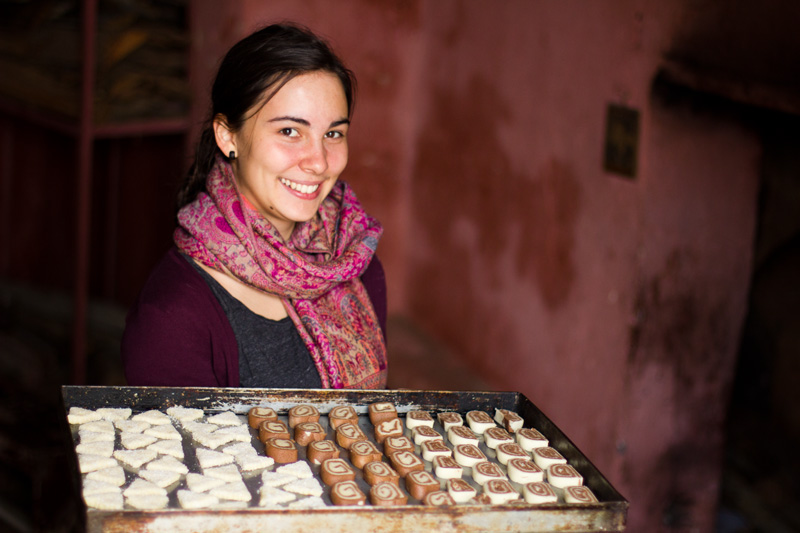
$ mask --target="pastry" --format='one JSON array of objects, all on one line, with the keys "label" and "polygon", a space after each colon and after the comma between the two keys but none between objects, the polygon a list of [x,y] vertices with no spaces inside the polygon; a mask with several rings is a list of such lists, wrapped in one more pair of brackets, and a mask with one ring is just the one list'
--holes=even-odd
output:
[{"label": "pastry", "polygon": [[234,462],[234,457],[225,453],[198,447],[195,451],[197,460],[201,468],[205,469],[229,464]]},{"label": "pastry", "polygon": [[434,421],[429,412],[425,411],[416,410],[410,411],[406,414],[406,427],[413,429],[420,426],[426,426],[432,428],[434,424]]},{"label": "pastry", "polygon": [[174,440],[178,441],[182,440],[181,434],[171,425],[156,425],[144,430],[143,435],[149,435],[161,440]]},{"label": "pastry", "polygon": [[285,438],[269,438],[265,443],[265,447],[266,455],[273,458],[276,463],[283,464],[296,462],[298,459],[298,451],[293,441]]},{"label": "pastry", "polygon": [[554,487],[561,489],[564,489],[571,486],[579,486],[583,484],[583,477],[571,466],[567,464],[551,464],[546,470],[548,483]]},{"label": "pastry", "polygon": [[118,510],[122,509],[124,503],[122,494],[118,492],[119,493],[103,493],[91,495],[84,495],[84,500],[87,506],[87,507],[102,510]]},{"label": "pastry", "polygon": [[117,465],[115,460],[115,464],[116,465],[86,473],[86,479],[105,482],[119,487],[126,483],[126,479],[124,469],[120,466]]},{"label": "pastry", "polygon": [[445,456],[449,457],[453,454],[449,447],[445,444],[443,440],[427,440],[420,443],[420,448],[423,459],[427,461],[432,461],[435,456]]},{"label": "pastry", "polygon": [[124,497],[151,495],[161,495],[166,496],[167,492],[164,488],[158,486],[151,482],[141,478],[135,478],[132,482],[123,492]]},{"label": "pastry", "polygon": [[343,481],[333,485],[331,489],[330,497],[333,504],[338,506],[347,505],[364,505],[366,500],[366,496],[359,488],[355,481]]},{"label": "pastry", "polygon": [[186,485],[189,490],[196,493],[204,493],[216,487],[224,485],[226,481],[218,478],[196,473],[190,473],[186,475]]},{"label": "pastry", "polygon": [[336,436],[337,442],[342,448],[347,449],[355,442],[360,441],[368,440],[366,436],[358,426],[348,422],[340,425],[336,428]]},{"label": "pastry", "polygon": [[235,426],[243,424],[242,420],[234,413],[231,411],[225,411],[214,415],[207,418],[207,422],[213,424],[220,426]]},{"label": "pastry", "polygon": [[508,480],[502,479],[500,480],[488,480],[484,487],[484,493],[489,497],[491,504],[503,504],[519,498],[519,494],[512,486]]},{"label": "pastry", "polygon": [[129,420],[118,420],[113,422],[115,427],[122,432],[133,433],[141,433],[148,428],[152,425],[143,421],[139,421]]},{"label": "pastry", "polygon": [[444,479],[448,479],[461,478],[463,471],[462,467],[450,456],[434,456],[432,462],[433,473],[439,478]]},{"label": "pastry", "polygon": [[375,461],[380,461],[383,455],[373,443],[369,441],[359,441],[354,443],[350,446],[349,453],[350,462],[357,468],[361,469],[368,463]]},{"label": "pastry", "polygon": [[261,477],[262,487],[279,487],[287,484],[297,479],[295,476],[288,474],[271,471],[264,471]]},{"label": "pastry", "polygon": [[148,449],[153,450],[160,454],[170,456],[182,461],[185,455],[182,441],[170,440],[159,440],[146,447]]},{"label": "pastry", "polygon": [[399,451],[389,456],[392,465],[401,477],[406,477],[409,472],[420,470],[424,470],[424,462],[416,455],[409,451]]},{"label": "pastry", "polygon": [[291,436],[287,427],[283,422],[279,421],[274,422],[270,421],[266,421],[261,423],[258,429],[259,433],[259,440],[264,443],[269,439],[274,438],[291,439]]},{"label": "pastry", "polygon": [[356,473],[345,460],[338,458],[333,459],[328,459],[322,462],[320,473],[322,480],[326,485],[331,486],[339,482],[348,480],[351,481],[355,480]]},{"label": "pastry", "polygon": [[380,422],[374,426],[374,432],[375,438],[378,443],[382,443],[389,437],[398,437],[403,435],[403,426],[401,420],[398,418],[393,418],[391,419]]},{"label": "pastry", "polygon": [[331,440],[323,440],[321,441],[314,441],[309,444],[307,450],[307,459],[313,463],[318,464],[322,463],[325,459],[338,458],[340,453],[339,450]]},{"label": "pastry", "polygon": [[297,405],[289,409],[288,414],[288,423],[290,428],[293,428],[299,424],[305,422],[318,422],[320,418],[320,414],[317,408],[311,405],[303,404]]},{"label": "pastry", "polygon": [[87,443],[101,441],[109,441],[113,442],[115,439],[114,433],[98,432],[91,431],[79,430],[79,439],[80,443]]},{"label": "pastry", "polygon": [[257,454],[256,449],[248,442],[239,442],[227,446],[221,450],[224,453],[231,455],[235,457],[241,455],[253,455]]},{"label": "pastry", "polygon": [[312,496],[321,496],[323,492],[323,489],[319,482],[313,476],[308,478],[298,479],[283,486],[283,490],[301,495]]},{"label": "pastry", "polygon": [[531,428],[521,428],[516,433],[516,438],[517,442],[525,451],[530,452],[536,448],[547,447],[549,443],[548,439],[543,436],[539,431]]},{"label": "pastry", "polygon": [[188,408],[180,406],[173,406],[166,409],[166,414],[182,423],[188,422],[201,419],[204,415],[204,410],[197,408]]},{"label": "pastry", "polygon": [[255,454],[240,454],[234,456],[236,462],[243,472],[250,472],[263,469],[272,466],[275,462],[273,458]]},{"label": "pastry", "polygon": [[368,405],[368,415],[373,425],[377,425],[380,422],[394,418],[397,418],[397,412],[393,403],[389,402],[376,402]]},{"label": "pastry", "polygon": [[298,499],[289,503],[287,506],[290,509],[308,509],[321,508],[326,506],[326,504],[322,498],[317,496],[310,496],[304,498]]},{"label": "pastry", "polygon": [[89,422],[80,425],[79,432],[107,433],[108,434],[115,435],[115,428],[113,423],[107,420],[99,420],[95,421]]},{"label": "pastry", "polygon": [[453,449],[455,461],[460,465],[466,467],[471,467],[480,462],[488,460],[485,455],[475,444],[456,444]]},{"label": "pastry", "polygon": [[472,476],[474,481],[480,485],[485,485],[488,481],[493,480],[506,479],[506,476],[497,464],[489,461],[482,461],[472,466]]},{"label": "pastry", "polygon": [[189,470],[184,463],[171,456],[166,456],[148,463],[145,467],[148,470],[159,470],[181,474],[187,474]]},{"label": "pastry", "polygon": [[582,485],[580,486],[573,486],[567,487],[564,491],[564,499],[566,503],[595,503],[599,501],[594,494],[588,487]]},{"label": "pastry", "polygon": [[179,504],[183,509],[201,509],[211,507],[215,505],[219,502],[218,498],[209,494],[197,492],[190,490],[177,490],[177,496]]},{"label": "pastry", "polygon": [[406,489],[412,497],[418,500],[422,500],[426,494],[440,490],[440,483],[428,472],[423,470],[409,472],[405,479]]},{"label": "pastry", "polygon": [[419,426],[413,430],[413,435],[415,444],[420,444],[425,441],[430,440],[443,440],[443,436],[438,432],[432,428],[427,426]]},{"label": "pastry", "polygon": [[181,474],[173,471],[144,469],[139,471],[139,476],[144,479],[154,484],[159,487],[165,488],[175,483],[181,479]]},{"label": "pastry", "polygon": [[477,495],[477,491],[469,483],[462,479],[458,478],[448,479],[446,483],[448,494],[458,503],[463,503],[469,501]]},{"label": "pastry", "polygon": [[567,461],[558,451],[551,447],[542,447],[533,449],[532,454],[533,461],[541,468],[544,470],[549,466],[553,464],[566,464]]},{"label": "pastry", "polygon": [[271,507],[296,500],[296,494],[271,486],[262,486],[260,490],[260,500],[259,505],[263,507]]},{"label": "pastry", "polygon": [[313,473],[310,467],[306,461],[297,461],[297,462],[286,464],[275,469],[275,473],[291,475],[297,478],[306,479],[313,477]]},{"label": "pastry", "polygon": [[496,409],[494,420],[496,422],[510,433],[514,433],[523,427],[524,421],[518,414],[512,411],[504,409]]},{"label": "pastry", "polygon": [[83,496],[90,495],[110,492],[115,493],[122,493],[119,486],[102,481],[88,479],[84,479],[82,486],[82,492]]},{"label": "pastry", "polygon": [[404,505],[407,503],[408,499],[407,495],[401,491],[397,485],[389,482],[384,482],[372,486],[369,492],[370,500],[373,505],[380,506]]},{"label": "pastry", "polygon": [[227,482],[233,482],[241,480],[242,478],[238,468],[235,464],[222,465],[224,466],[207,468],[203,469],[203,472],[206,476],[215,478]]},{"label": "pastry", "polygon": [[230,500],[235,501],[248,502],[252,499],[252,495],[244,482],[241,479],[236,481],[230,482],[210,490],[209,494],[216,497],[221,500]]},{"label": "pastry", "polygon": [[164,413],[158,410],[153,409],[132,416],[131,420],[145,422],[151,425],[164,425],[172,423],[169,417]]},{"label": "pastry", "polygon": [[[193,433],[193,438],[201,445],[210,448],[217,448],[234,440],[234,436],[232,435],[223,433],[219,431],[198,431]],[[213,426],[210,423],[209,426]]]},{"label": "pastry", "polygon": [[79,407],[71,407],[68,413],[68,422],[73,425],[82,424],[93,421],[101,420],[102,416],[95,411]]},{"label": "pastry", "polygon": [[381,461],[374,461],[364,465],[363,472],[365,481],[370,485],[374,485],[385,482],[390,482],[397,485],[399,482],[399,474],[389,465]]},{"label": "pastry", "polygon": [[122,447],[129,450],[133,450],[147,447],[156,442],[158,438],[154,436],[137,433],[128,433],[124,432],[120,434],[120,443]]},{"label": "pastry", "polygon": [[155,451],[147,449],[140,449],[136,450],[116,450],[113,455],[114,458],[134,469],[139,467],[146,463],[151,461],[157,457],[157,453]]},{"label": "pastry", "polygon": [[496,449],[499,444],[508,442],[509,443],[514,443],[514,439],[505,429],[498,427],[490,427],[484,433],[484,437],[486,446],[491,449]]},{"label": "pastry", "polygon": [[415,447],[412,441],[408,438],[404,436],[399,437],[388,437],[384,443],[384,451],[387,456],[390,456],[399,451],[407,451],[414,452]]},{"label": "pastry", "polygon": [[484,493],[479,493],[481,494],[476,494],[474,498],[470,502],[471,504],[478,505],[490,505],[492,502],[488,495]]},{"label": "pastry", "polygon": [[463,420],[462,416],[458,413],[454,412],[442,412],[437,415],[439,423],[441,424],[446,434],[452,426],[463,426]]},{"label": "pastry", "polygon": [[81,473],[86,473],[118,466],[117,458],[112,457],[108,457],[100,455],[88,454],[78,454],[79,469]]},{"label": "pastry", "polygon": [[303,422],[296,424],[294,428],[295,440],[299,445],[304,446],[308,445],[311,442],[324,440],[326,436],[326,432],[318,422]]},{"label": "pastry", "polygon": [[513,481],[522,484],[534,482],[539,482],[543,481],[544,471],[529,459],[517,458],[511,458],[507,464],[507,470],[509,478]]},{"label": "pastry", "polygon": [[277,422],[278,418],[277,412],[272,407],[259,406],[251,408],[248,412],[248,425],[254,429],[258,429],[261,423],[266,421]]},{"label": "pastry", "polygon": [[328,414],[329,425],[335,429],[340,425],[346,422],[349,422],[357,426],[358,424],[358,415],[353,407],[348,405],[343,406],[337,406],[331,409]]},{"label": "pastry", "polygon": [[533,504],[552,503],[556,503],[558,500],[557,496],[553,489],[548,483],[542,482],[533,482],[523,485],[523,493],[525,501]]},{"label": "pastry", "polygon": [[439,506],[454,505],[457,503],[448,492],[440,490],[427,493],[422,500],[423,505]]},{"label": "pastry", "polygon": [[125,498],[125,503],[129,506],[141,510],[156,510],[165,508],[168,503],[168,497],[165,493],[164,495],[139,495],[129,496]]},{"label": "pastry", "polygon": [[106,457],[111,457],[114,450],[114,441],[94,441],[96,442],[80,443],[76,445],[76,453],[81,454],[99,455]]},{"label": "pastry", "polygon": [[215,432],[214,431],[214,436],[223,436],[221,435],[231,436],[231,440],[241,442],[247,443],[251,442],[252,438],[248,425],[243,425],[229,426],[222,427]]},{"label": "pastry", "polygon": [[464,444],[472,444],[477,446],[479,444],[480,440],[477,434],[469,428],[465,426],[453,426],[448,431],[448,439],[453,445]]},{"label": "pastry", "polygon": [[530,456],[518,444],[511,442],[503,442],[497,446],[496,450],[498,462],[504,465],[506,465],[510,459],[517,458],[528,459]]},{"label": "pastry", "polygon": [[476,434],[480,435],[484,433],[487,428],[495,427],[495,423],[487,413],[483,411],[474,410],[468,412],[466,415],[466,421],[469,426]]}]

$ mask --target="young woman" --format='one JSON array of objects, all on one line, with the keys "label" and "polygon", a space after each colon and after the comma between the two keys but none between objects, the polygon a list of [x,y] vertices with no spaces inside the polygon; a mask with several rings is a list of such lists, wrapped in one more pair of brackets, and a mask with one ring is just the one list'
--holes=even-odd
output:
[{"label": "young woman", "polygon": [[292,25],[271,25],[237,43],[223,59],[213,86],[211,115],[197,148],[195,161],[179,194],[178,226],[174,234],[175,245],[154,270],[128,316],[122,343],[123,362],[129,385],[312,388],[384,388],[386,383],[387,365],[384,335],[386,304],[384,272],[374,253],[383,228],[363,210],[352,190],[338,179],[348,161],[348,135],[354,99],[355,78],[324,42],[308,30]]}]

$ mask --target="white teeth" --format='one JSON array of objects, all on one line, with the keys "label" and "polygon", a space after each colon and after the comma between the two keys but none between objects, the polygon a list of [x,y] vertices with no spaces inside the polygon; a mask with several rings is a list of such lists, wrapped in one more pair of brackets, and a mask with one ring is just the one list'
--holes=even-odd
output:
[{"label": "white teeth", "polygon": [[283,178],[279,179],[283,184],[292,189],[305,194],[313,193],[319,188],[319,184],[313,185],[305,185],[296,183]]}]

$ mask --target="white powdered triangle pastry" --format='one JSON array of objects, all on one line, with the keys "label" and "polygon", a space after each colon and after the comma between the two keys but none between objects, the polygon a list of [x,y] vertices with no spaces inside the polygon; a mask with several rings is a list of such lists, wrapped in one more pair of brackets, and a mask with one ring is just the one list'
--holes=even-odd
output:
[{"label": "white powdered triangle pastry", "polygon": [[241,480],[241,475],[236,465],[232,464],[222,466],[203,469],[203,473],[208,476],[217,478],[229,482],[233,482]]},{"label": "white powdered triangle pastry", "polygon": [[155,437],[164,440],[181,440],[182,437],[178,431],[171,425],[162,424],[164,425],[156,425],[144,430],[143,434]]},{"label": "white powdered triangle pastry", "polygon": [[188,408],[180,406],[172,406],[165,411],[167,415],[183,423],[201,419],[204,415],[204,410],[197,408]]},{"label": "white powdered triangle pastry", "polygon": [[140,510],[156,510],[165,508],[168,503],[168,496],[165,494],[161,495],[151,494],[147,494],[143,495],[136,495],[126,496],[126,504]]},{"label": "white powdered triangle pastry", "polygon": [[98,455],[106,457],[111,457],[114,450],[114,441],[93,441],[95,442],[82,443],[76,444],[76,452],[79,454],[83,454]]},{"label": "white powdered triangle pastry", "polygon": [[128,408],[99,408],[95,411],[105,420],[112,422],[127,420],[132,414],[132,409]]},{"label": "white powdered triangle pastry", "polygon": [[229,464],[234,462],[234,457],[226,453],[200,448],[196,448],[196,457],[201,468],[205,470],[205,469]]},{"label": "white powdered triangle pastry", "polygon": [[139,476],[144,479],[154,484],[159,487],[165,488],[175,483],[181,479],[181,474],[173,471],[157,470],[151,470],[145,469],[139,471]]},{"label": "white powdered triangle pastry", "polygon": [[83,497],[87,507],[100,510],[119,510],[123,508],[124,502],[121,492],[110,493],[104,493],[89,495],[85,495]]},{"label": "white powdered triangle pastry", "polygon": [[296,500],[296,494],[271,486],[263,486],[260,490],[260,501],[259,505],[265,507],[273,506],[284,503],[290,502]]},{"label": "white powdered triangle pastry", "polygon": [[292,509],[312,509],[325,507],[326,505],[324,501],[321,497],[315,496],[309,496],[290,502],[287,506],[287,508]]},{"label": "white powdered triangle pastry", "polygon": [[114,433],[99,432],[80,430],[79,428],[79,439],[80,443],[88,443],[100,441],[108,441],[112,442],[116,439]]},{"label": "white powdered triangle pastry", "polygon": [[86,473],[117,466],[118,464],[115,458],[100,455],[86,454],[78,454],[79,469],[81,473]]},{"label": "white powdered triangle pastry", "polygon": [[88,422],[80,425],[79,432],[83,432],[106,433],[111,435],[115,434],[115,428],[113,423],[107,420],[98,420],[96,421]]},{"label": "white powdered triangle pastry", "polygon": [[101,481],[120,487],[125,484],[126,480],[124,469],[116,464],[116,460],[114,460],[115,466],[93,471],[86,474],[86,479]]},{"label": "white powdered triangle pastry", "polygon": [[132,468],[138,468],[144,464],[151,461],[157,457],[157,453],[155,451],[147,449],[138,449],[134,450],[116,450],[113,455],[116,459]]},{"label": "white powdered triangle pastry", "polygon": [[123,432],[120,436],[120,444],[126,449],[133,450],[145,448],[156,442],[159,439],[155,436],[138,433],[131,433]]},{"label": "white powdered triangle pastry", "polygon": [[299,479],[291,482],[283,486],[283,490],[299,494],[313,496],[320,496],[323,491],[322,487],[318,481],[312,477],[310,478]]},{"label": "white powdered triangle pastry", "polygon": [[240,467],[242,471],[251,472],[269,467],[275,464],[274,458],[263,456],[256,454],[242,454],[234,456],[236,462]]},{"label": "white powdered triangle pastry", "polygon": [[235,426],[244,424],[244,422],[234,413],[230,411],[225,411],[207,418],[207,422],[221,426]]},{"label": "white powdered triangle pastry", "polygon": [[83,496],[90,495],[110,492],[115,493],[121,493],[120,487],[116,485],[102,481],[94,480],[88,478],[83,481],[82,492]]},{"label": "white powdered triangle pastry", "polygon": [[279,487],[297,479],[295,476],[287,474],[280,473],[272,471],[266,471],[262,473],[262,486],[267,487]]},{"label": "white powdered triangle pastry", "polygon": [[188,474],[188,467],[182,462],[171,456],[166,456],[148,463],[145,467],[146,470],[159,470],[177,473],[178,474]]},{"label": "white powdered triangle pastry", "polygon": [[223,426],[214,433],[215,437],[218,437],[223,435],[230,436],[232,441],[235,441],[245,443],[250,443],[252,439],[248,426],[244,425]]},{"label": "white powdered triangle pastry", "polygon": [[252,496],[244,482],[240,478],[239,480],[227,483],[221,486],[213,488],[209,492],[209,494],[218,498],[221,500],[229,500],[245,502],[249,502],[252,498]]},{"label": "white powdered triangle pastry", "polygon": [[184,509],[199,509],[212,507],[219,502],[218,498],[209,494],[196,492],[189,490],[177,490],[177,496],[180,506]]},{"label": "white powdered triangle pastry", "polygon": [[189,473],[186,477],[186,485],[192,492],[201,493],[206,492],[216,487],[224,485],[227,482],[218,478],[196,473]]},{"label": "white powdered triangle pastry", "polygon": [[122,492],[126,497],[148,495],[166,495],[166,490],[147,480],[141,478],[137,478]]},{"label": "white powdered triangle pastry", "polygon": [[238,442],[234,444],[227,446],[221,450],[224,453],[235,456],[244,455],[257,455],[257,451],[248,440],[248,442]]},{"label": "white powdered triangle pastry", "polygon": [[147,446],[147,449],[153,450],[160,454],[167,455],[179,460],[184,460],[184,454],[183,445],[182,441],[170,440],[159,440]]},{"label": "white powdered triangle pastry", "polygon": [[152,425],[144,421],[140,421],[132,420],[124,419],[126,420],[120,420],[114,421],[115,427],[124,433],[141,433]]},{"label": "white powdered triangle pastry", "polygon": [[99,420],[103,417],[95,411],[79,407],[71,407],[68,413],[68,422],[73,425],[86,423]]},{"label": "white powdered triangle pastry", "polygon": [[306,461],[298,461],[293,463],[289,463],[276,468],[276,473],[291,475],[298,478],[304,479],[313,477],[313,473],[309,465]]},{"label": "white powdered triangle pastry", "polygon": [[171,424],[170,418],[164,413],[160,411],[156,410],[149,410],[135,415],[130,419],[136,421],[141,421],[146,422],[152,425],[162,425]]}]

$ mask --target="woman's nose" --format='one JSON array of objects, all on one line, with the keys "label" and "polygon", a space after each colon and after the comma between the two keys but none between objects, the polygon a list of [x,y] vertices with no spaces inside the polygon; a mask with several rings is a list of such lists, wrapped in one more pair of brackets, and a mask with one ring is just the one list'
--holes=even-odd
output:
[{"label": "woman's nose", "polygon": [[328,168],[327,151],[323,143],[311,143],[303,157],[300,166],[304,171],[316,174],[323,174]]}]

